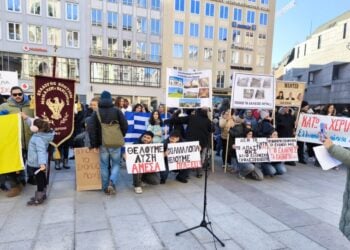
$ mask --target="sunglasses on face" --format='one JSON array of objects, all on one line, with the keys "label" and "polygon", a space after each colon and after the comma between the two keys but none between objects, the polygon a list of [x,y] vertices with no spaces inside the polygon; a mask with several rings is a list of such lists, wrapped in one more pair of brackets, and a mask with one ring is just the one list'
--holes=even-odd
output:
[{"label": "sunglasses on face", "polygon": [[22,93],[13,93],[12,96],[17,97],[15,96],[19,96],[19,97],[23,95]]}]

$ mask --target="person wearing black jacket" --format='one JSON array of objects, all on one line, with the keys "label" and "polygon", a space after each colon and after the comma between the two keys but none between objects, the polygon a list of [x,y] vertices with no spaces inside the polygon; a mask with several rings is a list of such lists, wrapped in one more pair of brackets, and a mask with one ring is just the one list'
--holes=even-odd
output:
[{"label": "person wearing black jacket", "polygon": [[[96,112],[93,112],[89,121],[90,128],[89,133],[91,148],[100,148],[100,165],[101,171],[102,187],[103,191],[107,194],[115,194],[115,187],[120,168],[121,147],[117,148],[111,147],[106,147],[102,145],[102,136],[101,125]],[[114,106],[111,95],[108,91],[103,91],[101,95],[100,100],[98,107],[98,111],[101,118],[101,122],[105,124],[109,124],[114,121],[118,121],[123,136],[125,136],[128,126],[128,124],[122,112]],[[111,160],[111,168],[110,175],[108,168]]]}]

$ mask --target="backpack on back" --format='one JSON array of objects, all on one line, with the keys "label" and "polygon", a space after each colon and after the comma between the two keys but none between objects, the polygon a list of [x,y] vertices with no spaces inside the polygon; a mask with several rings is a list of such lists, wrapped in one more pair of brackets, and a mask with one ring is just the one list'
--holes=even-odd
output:
[{"label": "backpack on back", "polygon": [[101,125],[102,143],[103,146],[107,147],[118,148],[123,146],[125,142],[124,139],[123,135],[120,128],[119,122],[116,120],[112,121],[108,124],[104,123],[102,123],[99,111],[97,109],[96,113],[99,121]]}]

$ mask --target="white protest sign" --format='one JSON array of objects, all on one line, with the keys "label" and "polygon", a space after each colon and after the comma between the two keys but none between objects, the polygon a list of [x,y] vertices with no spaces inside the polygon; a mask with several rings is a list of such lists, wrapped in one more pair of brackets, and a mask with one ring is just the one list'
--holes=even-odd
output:
[{"label": "white protest sign", "polygon": [[341,162],[336,159],[333,158],[328,152],[326,148],[322,145],[318,146],[313,148],[314,151],[317,159],[319,162],[323,170],[328,170],[333,168],[341,164]]},{"label": "white protest sign", "polygon": [[325,133],[335,144],[340,145],[344,147],[350,147],[350,137],[348,136],[350,131],[350,118],[320,115],[316,115],[310,114],[300,113],[297,129],[296,133],[298,141],[310,142],[311,143],[322,144],[320,137],[321,127],[324,127]]},{"label": "white protest sign", "polygon": [[267,147],[268,143],[267,142],[267,138],[235,138],[235,143],[236,149],[237,159],[239,163],[245,163],[264,162],[268,162],[269,160]]},{"label": "white protest sign", "polygon": [[125,145],[125,151],[127,171],[130,174],[151,173],[156,172],[165,171],[164,154],[164,149],[163,144],[159,143],[155,143],[153,144],[135,144]]},{"label": "white protest sign", "polygon": [[275,162],[294,161],[298,161],[298,155],[297,148],[298,150],[297,144],[297,140],[294,138],[269,138],[268,141],[268,153],[270,162]]},{"label": "white protest sign", "polygon": [[234,75],[232,87],[232,96],[231,107],[235,108],[252,109],[274,109],[275,93],[275,80],[273,76],[265,75],[256,75],[239,73],[235,73]]},{"label": "white protest sign", "polygon": [[4,71],[0,71],[0,94],[6,95],[10,95],[10,91],[12,87],[17,86],[18,86],[18,77],[17,72]]},{"label": "white protest sign", "polygon": [[169,171],[176,170],[186,169],[191,168],[201,168],[200,148],[198,140],[193,142],[189,142],[169,143],[168,146],[168,156],[167,154],[168,161]]}]

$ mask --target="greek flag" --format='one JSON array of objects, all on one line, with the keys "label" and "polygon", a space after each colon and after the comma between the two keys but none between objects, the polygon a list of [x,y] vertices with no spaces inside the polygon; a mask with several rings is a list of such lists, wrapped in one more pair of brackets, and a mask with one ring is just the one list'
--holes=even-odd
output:
[{"label": "greek flag", "polygon": [[126,111],[124,115],[128,123],[128,128],[127,132],[125,136],[125,143],[130,144],[136,142],[139,138],[147,129],[147,127],[151,113],[131,112]]}]

